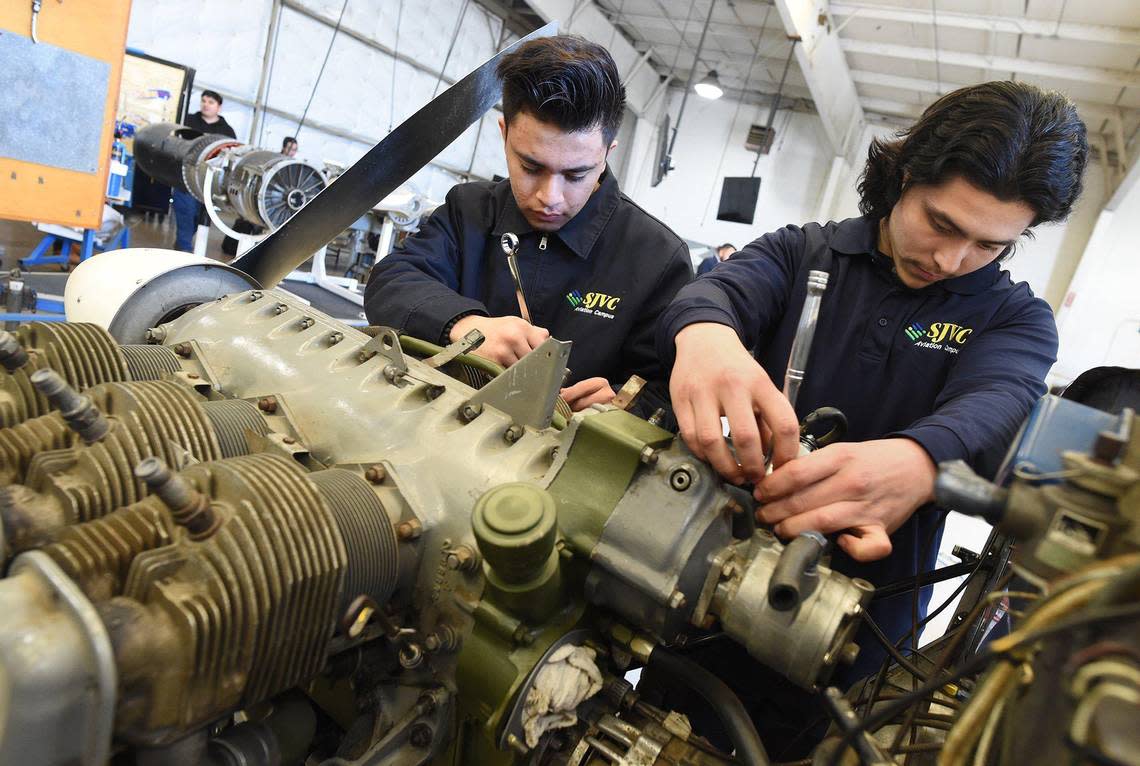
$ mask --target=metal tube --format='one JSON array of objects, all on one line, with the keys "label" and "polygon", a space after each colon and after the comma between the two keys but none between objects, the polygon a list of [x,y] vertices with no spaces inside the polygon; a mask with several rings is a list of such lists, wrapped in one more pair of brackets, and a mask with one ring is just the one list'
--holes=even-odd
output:
[{"label": "metal tube", "polygon": [[818,321],[818,316],[823,295],[827,287],[829,275],[826,271],[812,270],[808,272],[807,293],[791,349],[785,377],[783,392],[794,409],[805,375],[806,366],[809,359],[813,338]]},{"label": "metal tube", "polygon": [[[783,89],[798,39],[793,39],[791,47],[787,56],[779,84],[773,99],[768,118],[766,127],[767,131],[771,131],[774,123],[774,118],[779,106]],[[762,146],[757,149],[756,156],[750,177],[755,177],[756,171],[761,154]]]},{"label": "metal tube", "polygon": [[[708,29],[715,4],[715,0],[710,3],[709,10],[694,57],[694,61],[691,68],[671,140],[667,152],[667,157],[671,158],[688,97],[690,91],[694,84],[693,79],[695,75],[706,34]],[[681,42],[683,44],[683,34]]]}]

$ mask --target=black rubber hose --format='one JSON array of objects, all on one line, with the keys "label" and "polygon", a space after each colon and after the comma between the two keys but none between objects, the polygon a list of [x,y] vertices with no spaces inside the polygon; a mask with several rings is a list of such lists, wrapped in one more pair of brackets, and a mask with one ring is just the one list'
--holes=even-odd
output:
[{"label": "black rubber hose", "polygon": [[740,700],[723,681],[690,659],[659,646],[651,652],[647,665],[654,668],[664,675],[689,688],[703,699],[720,719],[734,747],[737,761],[748,766],[768,766],[770,761],[755,726]]},{"label": "black rubber hose", "polygon": [[770,606],[777,611],[789,611],[796,608],[804,598],[813,591],[816,583],[818,563],[827,544],[826,538],[818,532],[810,531],[801,534],[788,543],[780,555],[769,582],[768,599]]}]

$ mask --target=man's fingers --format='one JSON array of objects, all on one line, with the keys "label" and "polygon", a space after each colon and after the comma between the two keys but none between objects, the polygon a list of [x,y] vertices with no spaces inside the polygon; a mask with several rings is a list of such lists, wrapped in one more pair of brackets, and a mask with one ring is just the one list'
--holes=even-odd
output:
[{"label": "man's fingers", "polygon": [[674,415],[677,421],[679,431],[685,443],[697,458],[704,459],[704,452],[694,438],[695,424],[695,418],[691,401],[687,398],[673,396]]},{"label": "man's fingers", "polygon": [[775,525],[774,530],[778,536],[784,539],[790,539],[806,531],[814,530],[826,534],[840,531],[856,525],[862,516],[863,504],[856,502],[838,502],[788,517]]},{"label": "man's fingers", "polygon": [[526,326],[526,339],[531,349],[536,348],[549,338],[550,334],[548,330],[544,328],[536,326]]},{"label": "man's fingers", "polygon": [[754,495],[759,502],[772,503],[800,492],[837,473],[843,466],[840,451],[825,448],[810,453],[777,468],[758,483]]},{"label": "man's fingers", "polygon": [[693,400],[694,423],[692,437],[699,444],[705,458],[722,477],[733,483],[737,483],[743,479],[743,474],[724,437],[720,416],[721,408],[715,399],[710,394],[701,392]]},{"label": "man's fingers", "polygon": [[[761,505],[756,512],[757,519],[763,523],[776,524],[786,519],[811,511],[849,500],[851,499],[844,491],[841,483],[826,475],[822,479],[784,497]],[[777,470],[793,465],[799,461],[794,461]]]},{"label": "man's fingers", "polygon": [[772,441],[769,445],[773,453],[772,460],[773,466],[778,467],[794,459],[799,452],[799,424],[794,411],[787,399],[765,375],[753,383],[752,392],[753,400],[760,415],[771,431]]},{"label": "man's fingers", "polygon": [[861,562],[870,562],[884,558],[892,552],[892,543],[883,526],[878,524],[855,527],[839,535],[837,539],[838,544],[851,558]]},{"label": "man's fingers", "polygon": [[571,409],[576,412],[586,409],[595,404],[602,404],[610,402],[614,396],[614,392],[608,386],[603,390],[598,390],[579,398],[573,402],[570,402]]},{"label": "man's fingers", "polygon": [[750,399],[740,393],[734,393],[723,403],[724,411],[729,423],[733,446],[736,452],[736,460],[740,463],[744,476],[753,481],[758,481],[764,474],[765,469],[764,450],[756,417]]}]

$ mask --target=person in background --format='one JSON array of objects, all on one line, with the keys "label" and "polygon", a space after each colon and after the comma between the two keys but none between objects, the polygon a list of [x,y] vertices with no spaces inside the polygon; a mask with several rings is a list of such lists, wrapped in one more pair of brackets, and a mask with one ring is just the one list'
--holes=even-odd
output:
[{"label": "person in background", "polygon": [[712,269],[714,266],[728,258],[738,250],[732,243],[724,243],[715,249],[715,254],[709,256],[702,260],[697,269],[697,276],[703,275]]},{"label": "person in background", "polygon": [[288,136],[283,139],[280,153],[290,158],[295,157],[298,151],[298,143],[296,137]]},{"label": "person in background", "polygon": [[[193,241],[199,222],[205,219],[206,214],[204,205],[187,192],[173,188],[173,209],[176,225],[175,249],[188,252],[193,251]],[[204,90],[201,95],[200,111],[189,115],[184,122],[186,126],[203,133],[217,134],[236,139],[234,130],[220,113],[224,98],[214,90]]]}]

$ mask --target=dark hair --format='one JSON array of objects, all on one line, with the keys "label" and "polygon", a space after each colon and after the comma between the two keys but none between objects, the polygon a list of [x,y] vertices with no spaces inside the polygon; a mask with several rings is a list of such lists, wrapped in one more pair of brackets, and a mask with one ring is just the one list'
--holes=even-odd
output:
[{"label": "dark hair", "polygon": [[297,139],[291,136],[283,137],[281,150],[283,153],[290,144],[297,145]]},{"label": "dark hair", "polygon": [[731,248],[734,250],[738,250],[734,244],[726,242],[726,243],[722,244],[716,248],[718,252],[726,248]]},{"label": "dark hair", "polygon": [[607,147],[618,131],[624,114],[625,92],[615,63],[607,50],[578,36],[561,35],[532,40],[505,57],[497,66],[497,72],[503,82],[503,111],[507,127],[519,112],[527,112],[542,121],[552,123],[566,132],[590,131],[600,127]]},{"label": "dark hair", "polygon": [[955,90],[932,103],[913,126],[890,141],[875,139],[871,144],[865,169],[858,185],[861,213],[876,219],[885,218],[909,186],[938,184],[958,176],[1001,200],[1026,202],[1036,214],[1030,226],[1067,218],[1082,189],[1082,176],[1088,153],[1086,130],[1072,101],[1064,95],[1019,82],[997,81]]},{"label": "dark hair", "polygon": [[224,100],[222,96],[217,92],[213,90],[208,89],[204,89],[201,94],[201,97],[209,97],[215,100],[221,106]]}]

